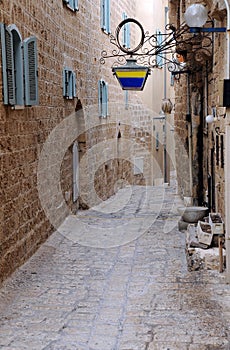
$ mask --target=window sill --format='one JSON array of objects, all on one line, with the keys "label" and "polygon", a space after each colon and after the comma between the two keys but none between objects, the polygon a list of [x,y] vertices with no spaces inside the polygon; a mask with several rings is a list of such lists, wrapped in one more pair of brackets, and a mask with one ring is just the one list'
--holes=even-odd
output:
[{"label": "window sill", "polygon": [[15,105],[10,107],[12,108],[10,109],[15,110],[24,110],[25,108],[25,106],[23,105]]}]

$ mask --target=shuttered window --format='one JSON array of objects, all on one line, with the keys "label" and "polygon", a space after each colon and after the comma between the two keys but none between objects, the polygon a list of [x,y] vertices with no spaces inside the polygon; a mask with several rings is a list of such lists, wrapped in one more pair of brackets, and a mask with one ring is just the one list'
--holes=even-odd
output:
[{"label": "shuttered window", "polygon": [[73,203],[74,201],[75,203],[79,196],[79,151],[77,142],[74,142],[72,151],[73,153]]},{"label": "shuttered window", "polygon": [[76,75],[73,71],[72,69],[65,67],[63,70],[63,96],[68,99],[73,99],[75,96],[76,98]]},{"label": "shuttered window", "polygon": [[78,11],[79,9],[78,0],[63,0],[63,3],[67,5],[67,7],[73,11]]},{"label": "shuttered window", "polygon": [[36,37],[27,38],[23,43],[20,33],[15,25],[7,26],[2,23],[0,24],[1,30],[1,38],[2,60],[3,86],[3,101],[5,105],[25,105],[29,106],[38,104],[38,87],[37,64],[37,60]]},{"label": "shuttered window", "polygon": [[[162,32],[159,30],[157,30],[156,33],[157,39],[157,41],[158,51],[159,49],[162,44],[163,39]],[[162,68],[163,62],[163,60],[162,53],[158,52],[160,53],[156,55],[156,63],[157,67]]]},{"label": "shuttered window", "polygon": [[3,82],[4,104],[16,105],[15,104],[16,102],[15,91],[14,66],[13,47],[13,37],[11,32],[5,25],[1,23],[1,37],[2,59]]},{"label": "shuttered window", "polygon": [[125,109],[128,109],[129,107],[129,99],[128,90],[126,90],[124,91],[125,95],[124,94],[125,98]]},{"label": "shuttered window", "polygon": [[159,148],[159,132],[156,132],[156,137],[155,141],[156,139],[156,143],[155,147],[158,152]]},{"label": "shuttered window", "polygon": [[[130,48],[130,23],[126,23],[123,27],[123,47],[128,48]],[[124,12],[122,15],[122,20],[124,20],[128,18],[127,14]]]},{"label": "shuttered window", "polygon": [[111,32],[110,27],[110,0],[101,0],[101,14],[100,12],[101,20],[101,28],[104,32],[109,33]]},{"label": "shuttered window", "polygon": [[101,79],[98,83],[98,99],[99,115],[100,117],[105,118],[108,116],[108,85],[105,81]]},{"label": "shuttered window", "polygon": [[25,105],[37,105],[38,103],[38,88],[37,90],[38,82],[37,56],[36,39],[35,37],[31,37],[27,39],[26,38],[23,44],[24,50],[24,65],[25,87]]}]

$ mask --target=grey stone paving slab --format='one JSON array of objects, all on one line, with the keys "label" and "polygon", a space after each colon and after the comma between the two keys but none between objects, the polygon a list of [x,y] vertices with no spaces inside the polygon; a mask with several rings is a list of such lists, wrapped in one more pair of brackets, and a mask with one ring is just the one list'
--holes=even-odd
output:
[{"label": "grey stone paving slab", "polygon": [[[90,231],[85,241],[81,231],[82,225],[76,226],[76,219],[67,221],[59,232],[54,233],[32,258],[6,281],[0,291],[0,349],[7,350],[167,350],[230,350],[230,286],[225,284],[224,275],[214,271],[198,271],[188,272],[185,251],[185,235],[177,230],[178,215],[176,208],[180,201],[175,192],[175,186],[169,187],[147,188],[148,196],[144,187],[136,186],[122,189],[121,193],[96,208],[80,213],[77,219]],[[106,230],[110,230],[110,234],[106,236]],[[92,237],[92,244],[87,245]],[[105,242],[100,241],[105,238]]]}]

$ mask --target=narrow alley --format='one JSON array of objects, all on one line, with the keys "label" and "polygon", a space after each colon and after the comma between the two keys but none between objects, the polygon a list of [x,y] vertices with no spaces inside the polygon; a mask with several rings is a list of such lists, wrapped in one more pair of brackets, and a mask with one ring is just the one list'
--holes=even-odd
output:
[{"label": "narrow alley", "polygon": [[[230,286],[225,284],[224,275],[216,271],[200,271],[188,272],[187,268],[185,244],[185,233],[178,232],[177,225],[178,217],[177,208],[179,202],[175,185],[146,188],[141,186],[127,187],[120,190],[116,196],[96,208],[81,212],[76,216],[81,223],[78,227],[75,221],[67,222],[60,231],[53,234],[31,259],[6,280],[0,292],[0,348],[4,350],[189,350],[230,350]],[[108,231],[113,227],[117,227],[117,242],[114,233],[101,235],[100,228]],[[88,226],[89,236],[82,231],[82,223]]]}]

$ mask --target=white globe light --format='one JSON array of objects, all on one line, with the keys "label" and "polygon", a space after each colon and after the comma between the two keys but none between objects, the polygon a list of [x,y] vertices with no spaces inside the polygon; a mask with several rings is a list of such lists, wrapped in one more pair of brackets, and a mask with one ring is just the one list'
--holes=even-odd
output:
[{"label": "white globe light", "polygon": [[190,6],[189,6],[186,11],[184,15],[185,20],[188,26],[191,27],[202,27],[206,22],[208,18],[208,13],[206,8],[201,4],[194,4]]},{"label": "white globe light", "polygon": [[214,116],[212,115],[207,115],[206,118],[206,122],[208,123],[212,123],[214,120]]}]

